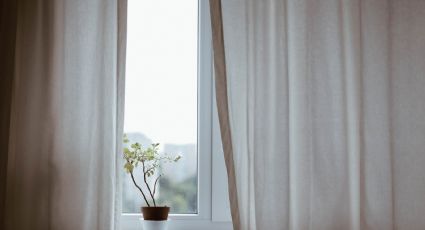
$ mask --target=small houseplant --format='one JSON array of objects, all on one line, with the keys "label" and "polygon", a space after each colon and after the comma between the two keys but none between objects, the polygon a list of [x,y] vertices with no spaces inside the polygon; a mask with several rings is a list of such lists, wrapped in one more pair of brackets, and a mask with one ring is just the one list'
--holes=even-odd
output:
[{"label": "small houseplant", "polygon": [[[161,221],[165,222],[168,218],[170,208],[166,206],[159,206],[155,198],[159,179],[163,175],[157,174],[163,163],[171,163],[179,161],[182,157],[179,155],[174,157],[164,154],[159,153],[159,143],[151,144],[148,148],[143,148],[139,142],[131,143],[126,134],[124,136],[123,141],[127,146],[123,148],[123,153],[125,161],[124,169],[130,176],[135,186],[140,192],[147,206],[141,206],[141,211],[143,215],[143,219],[149,221]],[[144,186],[140,186],[136,181],[134,174],[134,169],[141,166]],[[145,190],[141,189],[145,186]],[[155,179],[152,181],[149,179]],[[150,182],[153,182],[153,186]]]}]

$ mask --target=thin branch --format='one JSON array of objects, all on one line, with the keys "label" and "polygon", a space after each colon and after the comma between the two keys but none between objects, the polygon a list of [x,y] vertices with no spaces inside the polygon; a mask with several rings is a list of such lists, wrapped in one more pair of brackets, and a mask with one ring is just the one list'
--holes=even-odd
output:
[{"label": "thin branch", "polygon": [[155,181],[154,185],[153,194],[154,196],[156,191],[156,186],[158,181],[161,176],[160,174]]},{"label": "thin branch", "polygon": [[147,179],[146,174],[147,174],[146,172],[148,171],[145,171],[145,166],[144,161],[142,161],[143,171],[144,181],[149,192],[151,197],[152,197],[153,203],[156,208],[156,204],[155,199],[150,188],[149,184],[147,183]]},{"label": "thin branch", "polygon": [[154,166],[153,166],[143,171],[146,172],[144,171],[148,172],[155,168]]},{"label": "thin branch", "polygon": [[139,190],[142,194],[145,201],[148,206],[149,208],[150,206],[150,205],[144,193],[140,187],[136,182],[133,175],[133,174],[132,170],[130,173],[132,180],[134,184]]}]

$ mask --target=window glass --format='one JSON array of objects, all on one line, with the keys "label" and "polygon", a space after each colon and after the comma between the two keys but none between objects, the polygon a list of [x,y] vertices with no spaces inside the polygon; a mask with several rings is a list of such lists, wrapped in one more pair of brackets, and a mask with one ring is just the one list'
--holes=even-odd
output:
[{"label": "window glass", "polygon": [[[139,142],[145,147],[153,143],[160,143],[161,152],[171,155],[181,154],[182,158],[179,162],[171,164],[165,164],[161,171],[162,176],[159,182],[156,199],[158,204],[171,206],[171,213],[187,214],[192,213],[197,213],[197,118],[197,42],[198,4],[197,0],[186,0],[182,1],[170,0],[153,1],[149,0],[128,0],[128,7],[127,49],[125,115],[124,130],[131,142]],[[128,174],[124,174],[123,187],[123,213],[140,213],[140,208],[144,203],[143,198]],[[135,178],[139,184],[143,185],[143,177],[140,170],[135,170]]]}]

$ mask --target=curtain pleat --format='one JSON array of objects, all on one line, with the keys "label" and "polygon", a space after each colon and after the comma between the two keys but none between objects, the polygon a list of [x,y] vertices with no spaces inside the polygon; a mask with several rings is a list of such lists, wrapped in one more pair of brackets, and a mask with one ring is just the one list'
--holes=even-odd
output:
[{"label": "curtain pleat", "polygon": [[[238,216],[239,229],[363,229],[425,229],[425,222],[420,213],[425,213],[425,141],[425,52],[424,39],[425,1],[369,1],[365,0],[345,1],[274,0],[266,1],[221,1],[222,18],[212,15],[213,39],[215,56],[216,81],[222,78],[227,82],[217,84],[217,99],[219,111],[228,111],[220,114],[221,129],[230,129],[230,137],[223,137],[225,155],[232,154],[232,160],[226,159],[226,165],[234,169],[235,182],[229,186],[231,197],[232,217]],[[219,29],[214,29],[219,24],[223,25],[222,36]],[[216,1],[210,1],[215,8],[221,7]]]}]

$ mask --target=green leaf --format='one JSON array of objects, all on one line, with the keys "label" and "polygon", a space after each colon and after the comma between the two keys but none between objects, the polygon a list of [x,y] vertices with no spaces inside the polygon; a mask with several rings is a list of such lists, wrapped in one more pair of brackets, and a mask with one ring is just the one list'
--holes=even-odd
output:
[{"label": "green leaf", "polygon": [[126,168],[127,173],[129,173],[133,171],[134,167],[130,162],[127,162],[124,166],[125,170]]},{"label": "green leaf", "polygon": [[182,156],[181,155],[177,155],[179,156],[175,157],[173,161],[176,162],[180,160]]}]

